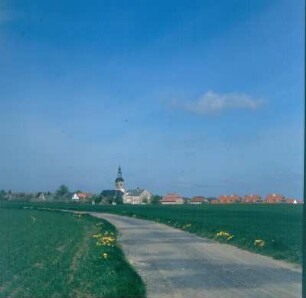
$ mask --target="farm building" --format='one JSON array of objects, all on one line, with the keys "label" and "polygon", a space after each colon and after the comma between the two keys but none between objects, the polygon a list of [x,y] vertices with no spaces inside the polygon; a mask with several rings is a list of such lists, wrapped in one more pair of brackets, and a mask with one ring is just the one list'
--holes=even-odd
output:
[{"label": "farm building", "polygon": [[231,194],[233,195],[221,195],[219,198],[220,204],[225,204],[240,203],[241,201],[241,197],[237,195]]},{"label": "farm building", "polygon": [[39,192],[34,196],[32,197],[30,201],[33,202],[37,202],[52,201],[53,199],[53,195],[49,192]]},{"label": "farm building", "polygon": [[201,204],[207,204],[209,203],[208,199],[204,198],[206,197],[200,196],[196,196],[194,197],[190,200],[190,204],[196,205]]},{"label": "farm building", "polygon": [[243,197],[241,202],[244,203],[260,203],[262,202],[262,198],[257,194],[248,194],[250,195],[246,195]]},{"label": "farm building", "polygon": [[168,194],[164,196],[160,202],[162,203],[160,204],[167,205],[184,204],[184,198],[179,195],[175,193],[168,193]]},{"label": "farm building", "polygon": [[128,204],[139,204],[150,203],[152,196],[152,194],[147,190],[138,188],[133,190],[128,190],[123,199],[123,203]]},{"label": "farm building", "polygon": [[292,199],[286,199],[286,202],[290,204],[303,204],[303,201],[302,200]]},{"label": "farm building", "polygon": [[77,192],[79,193],[74,193],[72,197],[72,200],[75,201],[85,201],[91,197],[92,197],[92,194],[91,193]]},{"label": "farm building", "polygon": [[274,194],[268,194],[266,197],[265,201],[266,203],[270,203],[274,204],[277,203],[286,203],[286,201],[285,197],[279,194],[272,193]]},{"label": "farm building", "polygon": [[220,204],[220,203],[219,199],[215,198],[216,199],[211,199],[210,202],[210,204],[215,205],[216,204]]}]

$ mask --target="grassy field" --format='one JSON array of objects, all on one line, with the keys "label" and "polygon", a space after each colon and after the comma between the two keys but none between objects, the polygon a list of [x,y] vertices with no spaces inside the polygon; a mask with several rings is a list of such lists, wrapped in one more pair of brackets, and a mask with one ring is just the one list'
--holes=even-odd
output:
[{"label": "grassy field", "polygon": [[245,249],[298,264],[302,264],[302,228],[303,206],[299,205],[279,204],[275,205],[263,204],[208,205],[193,206],[189,205],[173,206],[149,205],[131,206],[127,205],[107,206],[76,205],[70,204],[60,204],[56,205],[48,204],[37,204],[34,206],[43,206],[47,207],[107,212],[152,220],[194,233],[201,236],[211,238],[221,242],[225,242],[239,247]]},{"label": "grassy field", "polygon": [[145,288],[143,282],[137,274],[125,260],[123,253],[116,243],[116,229],[106,221],[99,220],[86,215],[73,215],[69,213],[14,209],[0,209],[0,297],[31,297],[35,296],[50,297],[145,297]]},{"label": "grassy field", "polygon": [[245,249],[291,262],[301,264],[302,260],[302,206],[286,205],[226,205],[206,206],[148,206],[132,208],[117,208],[116,213],[153,220],[188,231],[195,234],[231,244],[239,247]]},{"label": "grassy field", "polygon": [[202,206],[142,206],[118,207],[110,212],[142,218],[156,221],[206,237],[234,245],[238,247],[291,262],[301,264],[302,260],[302,206],[288,205],[206,205]]}]

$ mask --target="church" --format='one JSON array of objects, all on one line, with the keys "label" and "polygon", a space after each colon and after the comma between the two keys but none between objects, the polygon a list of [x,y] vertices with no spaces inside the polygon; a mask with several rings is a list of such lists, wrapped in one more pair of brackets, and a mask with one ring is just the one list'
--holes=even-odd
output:
[{"label": "church", "polygon": [[101,193],[101,198],[102,196],[101,203],[102,204],[120,204],[124,203],[125,191],[124,180],[122,177],[121,167],[119,165],[117,177],[115,180],[115,188],[111,190],[103,190]]},{"label": "church", "polygon": [[101,196],[102,194],[102,201],[105,203],[111,203],[115,204],[119,203],[130,204],[134,205],[137,204],[146,204],[151,202],[152,194],[148,191],[144,189],[137,188],[137,189],[126,190],[125,186],[125,182],[122,176],[122,173],[121,166],[119,166],[117,174],[117,178],[115,180],[115,186],[114,190],[106,190],[102,191]]}]

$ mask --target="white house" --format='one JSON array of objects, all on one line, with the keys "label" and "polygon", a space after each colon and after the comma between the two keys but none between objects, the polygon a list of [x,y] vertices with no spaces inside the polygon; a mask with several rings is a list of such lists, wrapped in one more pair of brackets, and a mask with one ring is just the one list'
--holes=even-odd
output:
[{"label": "white house", "polygon": [[85,200],[91,197],[93,195],[89,193],[85,193],[79,192],[78,193],[74,193],[73,197],[72,195],[72,200],[75,201]]},{"label": "white house", "polygon": [[132,190],[128,190],[124,197],[123,198],[123,203],[126,204],[141,204],[150,203],[152,196],[152,194],[148,191],[144,189],[140,189],[139,188]]}]

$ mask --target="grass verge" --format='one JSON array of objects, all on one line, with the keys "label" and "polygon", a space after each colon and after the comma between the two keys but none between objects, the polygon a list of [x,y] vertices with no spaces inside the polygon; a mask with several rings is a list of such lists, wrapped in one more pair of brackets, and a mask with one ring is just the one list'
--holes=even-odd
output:
[{"label": "grass verge", "polygon": [[13,209],[0,209],[0,266],[1,270],[0,277],[0,297],[23,297],[27,296],[58,297],[145,297],[145,287],[140,277],[126,261],[122,251],[116,242],[117,232],[113,225],[104,220],[94,218],[87,215],[74,215],[61,212]]}]

